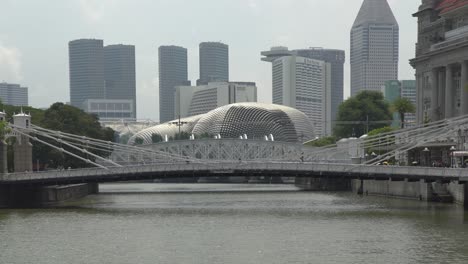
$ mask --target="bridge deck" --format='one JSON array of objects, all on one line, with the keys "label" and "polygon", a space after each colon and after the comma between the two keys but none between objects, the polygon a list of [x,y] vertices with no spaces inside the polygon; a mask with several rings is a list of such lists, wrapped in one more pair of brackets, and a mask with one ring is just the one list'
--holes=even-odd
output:
[{"label": "bridge deck", "polygon": [[416,181],[420,180],[449,182],[450,181],[468,182],[468,169],[448,168],[416,167],[382,166],[370,166],[343,164],[328,164],[285,162],[212,162],[200,163],[187,163],[141,164],[136,166],[118,167],[107,169],[88,169],[22,173],[6,174],[0,175],[0,184],[67,184],[80,182],[104,182],[127,181],[162,178],[228,176],[287,176],[310,177],[324,177],[352,179],[401,180]]}]

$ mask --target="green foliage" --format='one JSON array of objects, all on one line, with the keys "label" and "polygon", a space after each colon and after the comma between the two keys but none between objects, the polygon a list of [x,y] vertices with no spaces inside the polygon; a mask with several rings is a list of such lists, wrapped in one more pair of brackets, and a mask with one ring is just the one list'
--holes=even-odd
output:
[{"label": "green foliage", "polygon": [[134,145],[142,145],[144,143],[144,139],[140,137],[136,137],[138,138],[135,138]]},{"label": "green foliage", "polygon": [[356,95],[346,100],[340,105],[337,119],[338,123],[334,128],[334,135],[338,138],[344,138],[354,136],[359,137],[367,132],[367,124],[370,131],[371,130],[388,125],[384,121],[392,120],[392,116],[389,110],[389,104],[385,101],[381,92],[373,91],[363,91]]},{"label": "green foliage", "polygon": [[155,133],[154,132],[151,136],[152,143],[155,144],[163,141],[163,137],[159,134]]},{"label": "green foliage", "polygon": [[209,133],[206,132],[198,135],[195,135],[195,138],[198,139],[210,139],[214,137],[215,136]]},{"label": "green foliage", "polygon": [[372,130],[373,131],[369,131],[368,136],[370,137],[375,136],[381,134],[388,133],[396,130],[395,129],[395,128],[389,126],[385,126],[385,127],[380,128]]},{"label": "green foliage", "polygon": [[7,122],[3,121],[0,121],[0,141],[4,141],[5,139],[5,135],[10,132],[10,128],[8,126]]},{"label": "green foliage", "polygon": [[186,140],[190,139],[191,134],[187,132],[179,132],[181,133],[177,133],[174,137],[174,140]]},{"label": "green foliage", "polygon": [[407,98],[398,98],[393,102],[391,106],[391,110],[398,113],[400,118],[401,124],[401,128],[404,128],[405,120],[405,114],[408,113],[415,113],[416,109],[412,102]]},{"label": "green foliage", "polygon": [[337,138],[333,136],[329,136],[331,137],[324,137],[317,140],[310,141],[305,144],[306,146],[317,147],[323,147],[336,144],[337,140]]},{"label": "green foliage", "polygon": [[[387,152],[388,151],[390,151],[392,147],[395,143],[395,137],[392,135],[387,135],[385,138],[383,135],[384,134],[392,132],[396,130],[395,128],[388,126],[380,128],[376,129],[375,129],[369,132],[364,145],[365,147],[366,153],[370,153],[374,152],[380,155]],[[378,139],[380,134],[381,135],[382,135],[383,139]]]},{"label": "green foliage", "polygon": [[[28,107],[19,107],[0,104],[0,109],[5,109],[7,116],[7,120],[11,120],[14,114],[18,113],[22,110],[32,116],[32,124],[48,129],[60,131],[67,133],[108,141],[114,141],[115,134],[113,130],[109,128],[102,128],[95,115],[88,114],[81,110],[72,106],[61,103],[55,103],[49,109],[45,110]],[[90,165],[80,160],[38,142],[32,142],[33,146],[33,161],[36,162],[38,161],[46,167],[54,168],[61,167],[67,168],[69,167],[74,168],[89,167]],[[65,145],[60,146],[68,151],[82,156],[82,153]],[[13,153],[10,145],[9,152],[9,170],[12,170]],[[89,149],[87,150],[101,156],[110,154],[107,152]],[[44,137],[39,137],[38,139],[57,145],[56,142]],[[95,161],[95,158],[88,156],[91,161]],[[12,141],[8,143],[14,144]]]}]

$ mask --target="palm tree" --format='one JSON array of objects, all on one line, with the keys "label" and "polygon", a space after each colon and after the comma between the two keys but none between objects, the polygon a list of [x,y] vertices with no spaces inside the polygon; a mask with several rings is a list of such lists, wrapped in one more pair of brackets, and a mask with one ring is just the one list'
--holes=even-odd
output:
[{"label": "palm tree", "polygon": [[401,123],[401,127],[402,129],[404,128],[405,120],[405,114],[408,113],[415,113],[416,109],[412,102],[407,98],[402,98],[400,97],[393,102],[391,106],[393,112],[397,112],[399,114]]}]

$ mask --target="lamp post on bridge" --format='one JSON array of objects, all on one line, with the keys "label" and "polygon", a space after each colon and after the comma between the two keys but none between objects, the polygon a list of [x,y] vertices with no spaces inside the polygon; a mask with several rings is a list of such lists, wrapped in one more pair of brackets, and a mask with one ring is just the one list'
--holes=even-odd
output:
[{"label": "lamp post on bridge", "polygon": [[423,151],[424,153],[426,166],[430,166],[429,161],[430,161],[429,158],[429,153],[430,151],[427,147],[423,149]]},{"label": "lamp post on bridge", "polygon": [[178,134],[180,138],[181,134],[180,136],[181,133],[181,126],[186,125],[184,124],[188,124],[188,122],[183,122],[181,121],[181,117],[182,116],[178,115],[178,121],[172,122],[170,124],[178,126]]},{"label": "lamp post on bridge", "polygon": [[454,153],[456,150],[455,146],[451,146],[450,151],[450,158],[451,168],[455,167],[454,166]]}]

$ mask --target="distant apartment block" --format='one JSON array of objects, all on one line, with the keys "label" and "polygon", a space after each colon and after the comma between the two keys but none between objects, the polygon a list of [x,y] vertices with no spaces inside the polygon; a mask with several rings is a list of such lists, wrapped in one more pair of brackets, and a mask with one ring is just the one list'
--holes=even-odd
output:
[{"label": "distant apartment block", "polygon": [[0,84],[0,98],[3,104],[7,105],[20,106],[27,106],[29,105],[28,100],[28,88],[26,87],[22,87],[18,84],[12,84],[4,82],[3,82],[1,83]]},{"label": "distant apartment block", "polygon": [[257,102],[257,88],[255,83],[251,82],[211,82],[206,85],[196,86],[180,86],[176,87],[175,103],[175,107],[174,111],[176,114],[175,118],[179,117],[187,117],[206,113],[221,106],[243,102]]},{"label": "distant apartment block", "polygon": [[390,7],[387,0],[364,0],[359,12],[355,20],[350,33],[350,41],[351,45],[350,49],[351,81],[351,96],[354,96],[361,91],[366,90],[380,91],[386,80],[398,80],[399,34],[399,27]]},{"label": "distant apartment block", "polygon": [[159,53],[159,106],[160,122],[162,123],[173,120],[175,116],[174,104],[175,86],[190,85],[188,78],[187,49],[182,47],[174,46],[160,46],[158,51]]},{"label": "distant apartment block", "polygon": [[197,85],[205,85],[209,82],[225,82],[229,81],[229,49],[228,45],[218,42],[202,42],[199,46],[199,56],[200,78],[197,82]]},{"label": "distant apartment block", "polygon": [[132,100],[132,108],[130,119],[136,119],[136,98],[135,47],[131,45],[115,45],[103,46],[103,40],[93,39],[77,39],[69,42],[70,100],[71,105],[82,109],[86,111],[85,105],[87,100]]}]

